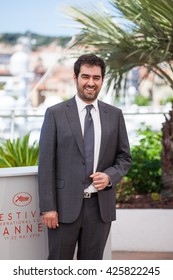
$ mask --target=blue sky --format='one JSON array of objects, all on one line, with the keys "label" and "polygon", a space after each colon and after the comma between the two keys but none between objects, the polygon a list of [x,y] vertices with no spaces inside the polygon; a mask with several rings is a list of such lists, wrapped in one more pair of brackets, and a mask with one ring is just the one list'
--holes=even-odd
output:
[{"label": "blue sky", "polygon": [[[53,35],[58,36],[63,35],[67,35],[71,36],[75,34],[78,30],[73,27],[65,27],[65,25],[69,25],[70,23],[74,26],[78,24],[74,23],[68,21],[65,16],[62,12],[62,8],[66,5],[72,5],[86,3],[91,3],[94,1],[92,0],[33,0],[23,1],[25,0],[2,0],[0,7],[0,23],[0,34],[6,32],[10,33],[19,32],[24,32],[29,31],[41,34],[48,35]],[[99,5],[101,1],[107,3],[109,0],[99,0],[93,2]]]}]

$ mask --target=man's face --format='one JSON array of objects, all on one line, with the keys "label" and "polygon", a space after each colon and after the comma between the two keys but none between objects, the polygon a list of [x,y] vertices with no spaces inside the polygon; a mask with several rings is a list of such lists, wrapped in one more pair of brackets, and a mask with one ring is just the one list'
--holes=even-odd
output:
[{"label": "man's face", "polygon": [[74,80],[76,84],[77,92],[78,96],[85,102],[89,104],[93,102],[97,97],[101,89],[103,82],[103,80],[101,72],[101,68],[98,66],[92,66],[85,64],[81,66],[78,78],[74,75]]}]

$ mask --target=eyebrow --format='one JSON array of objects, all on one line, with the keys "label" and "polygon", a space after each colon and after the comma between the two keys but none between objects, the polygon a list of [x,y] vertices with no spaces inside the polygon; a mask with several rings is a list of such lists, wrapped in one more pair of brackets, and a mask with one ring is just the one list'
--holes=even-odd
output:
[{"label": "eyebrow", "polygon": [[[92,75],[86,74],[81,74],[82,77],[87,77],[92,76]],[[94,79],[95,78],[101,78],[101,75],[93,75]]]}]

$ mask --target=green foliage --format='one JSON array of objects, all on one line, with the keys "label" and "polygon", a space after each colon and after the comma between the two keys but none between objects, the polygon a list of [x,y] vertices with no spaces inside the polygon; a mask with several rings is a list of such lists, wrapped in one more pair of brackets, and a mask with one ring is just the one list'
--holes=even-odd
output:
[{"label": "green foliage", "polygon": [[133,103],[139,106],[148,106],[150,102],[149,98],[145,97],[141,95],[137,95],[137,97],[136,95]]},{"label": "green foliage", "polygon": [[0,42],[7,43],[13,45],[15,45],[17,43],[17,39],[21,36],[23,35],[19,33],[3,33],[5,34],[1,34],[0,38]]},{"label": "green foliage", "polygon": [[23,138],[23,139],[18,138],[15,140],[11,140],[9,139],[0,144],[0,168],[10,167],[29,166],[34,166],[38,164],[38,155],[39,147],[37,142],[36,141],[31,145],[29,145],[29,141],[30,133],[27,133]]},{"label": "green foliage", "polygon": [[126,177],[122,179],[120,183],[116,186],[116,197],[117,203],[121,203],[128,202],[131,198],[132,196],[136,195],[136,191],[134,187],[133,186],[133,182]]},{"label": "green foliage", "polygon": [[53,42],[57,42],[57,44],[63,47],[65,47],[67,43],[71,40],[71,37],[69,36],[57,36],[59,37],[51,36],[47,36],[39,34],[28,32],[24,33],[7,33],[1,34],[0,38],[0,42],[3,42],[8,44],[15,45],[20,37],[24,36],[28,37],[28,35],[31,40],[33,39],[35,40],[35,44],[30,46],[32,47],[33,51],[34,50],[38,47],[51,44]]},{"label": "green foliage", "polygon": [[0,90],[3,90],[4,86],[5,83],[3,82],[4,83],[0,82]]},{"label": "green foliage", "polygon": [[[173,54],[173,42],[172,38],[173,30],[173,0],[136,0],[110,0],[110,6],[104,9],[103,5],[99,7],[94,2],[90,5],[75,5],[65,11],[70,18],[80,24],[80,31],[71,43],[71,47],[78,47],[84,46],[83,50],[88,51],[94,50],[100,56],[105,59],[107,66],[107,70],[108,86],[113,84],[118,90],[121,86],[121,82],[132,68],[139,66],[145,66],[150,74],[151,71],[160,77],[171,87],[173,87],[173,81],[172,76],[168,74],[173,72],[172,62]],[[165,66],[166,71],[163,70]]]},{"label": "green foliage", "polygon": [[173,103],[173,97],[171,96],[168,97],[164,99],[160,100],[160,105],[166,105],[168,103]]},{"label": "green foliage", "polygon": [[143,194],[155,192],[160,192],[162,188],[161,179],[161,152],[162,148],[161,139],[161,133],[155,132],[151,130],[151,127],[147,126],[148,127],[143,126],[142,128],[138,130],[138,134],[140,138],[139,144],[132,147],[131,152],[133,160],[127,176],[132,182],[134,188],[138,194]]},{"label": "green foliage", "polygon": [[151,127],[140,124],[143,126],[137,131],[140,138],[139,143],[131,148],[131,152],[133,160],[129,171],[126,177],[124,177],[121,181],[116,187],[116,197],[117,203],[125,203],[131,201],[131,202],[135,199],[136,195],[145,194],[150,194],[152,199],[156,201],[160,197],[159,193],[160,193],[162,189],[161,178],[161,133],[158,133],[151,130]]}]

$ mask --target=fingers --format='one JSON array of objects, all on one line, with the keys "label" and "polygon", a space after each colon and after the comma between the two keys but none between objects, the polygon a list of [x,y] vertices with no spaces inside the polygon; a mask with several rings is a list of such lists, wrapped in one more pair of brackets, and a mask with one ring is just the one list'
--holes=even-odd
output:
[{"label": "fingers", "polygon": [[107,174],[102,172],[95,172],[97,173],[93,173],[90,177],[93,179],[93,183],[94,187],[98,190],[104,189],[109,183],[109,178]]},{"label": "fingers", "polygon": [[47,227],[55,229],[55,228],[59,226],[58,221],[58,215],[56,211],[49,211],[51,212],[44,213],[42,216],[42,220],[43,222]]}]

